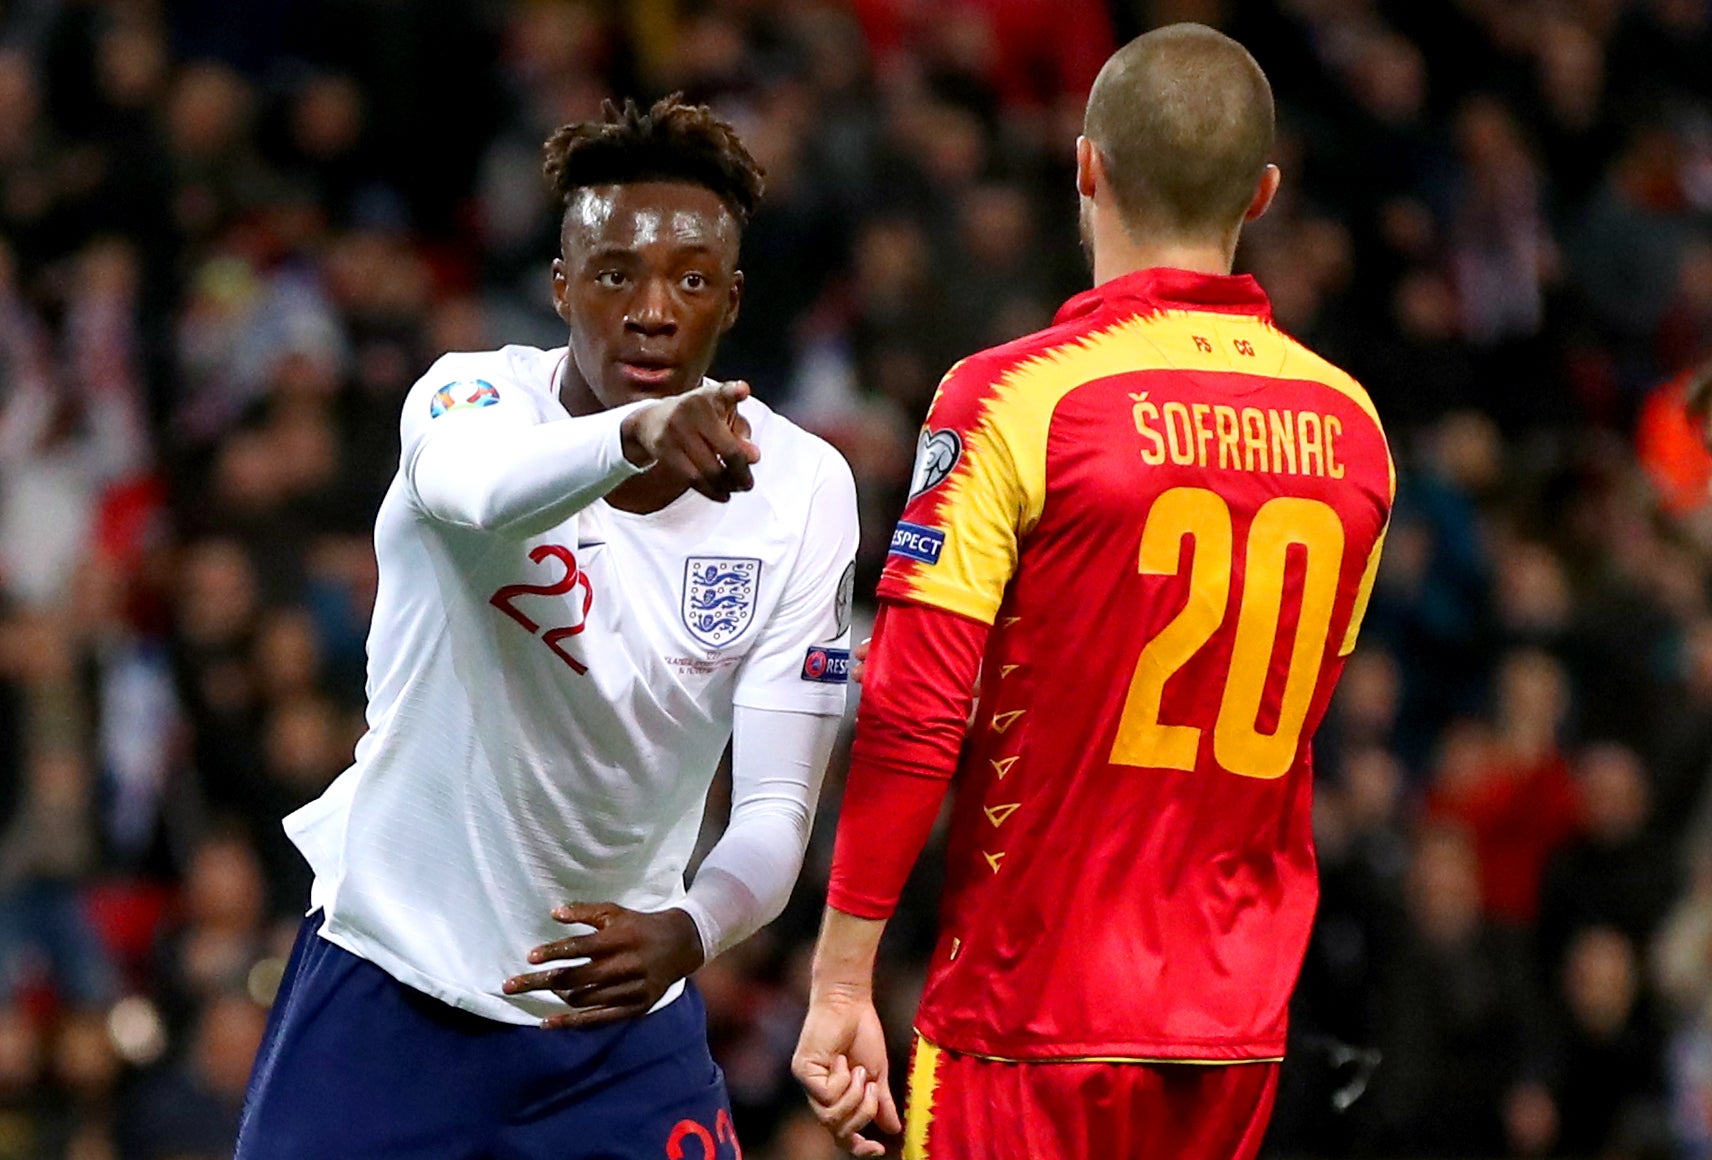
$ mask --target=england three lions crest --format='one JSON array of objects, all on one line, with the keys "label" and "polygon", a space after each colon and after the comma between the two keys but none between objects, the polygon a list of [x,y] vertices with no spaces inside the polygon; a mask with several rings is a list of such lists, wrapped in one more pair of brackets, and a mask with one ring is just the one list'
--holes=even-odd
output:
[{"label": "england three lions crest", "polygon": [[717,648],[728,644],[743,633],[753,618],[757,597],[761,560],[748,558],[692,557],[687,560],[682,608],[683,622],[695,638],[707,646]]}]

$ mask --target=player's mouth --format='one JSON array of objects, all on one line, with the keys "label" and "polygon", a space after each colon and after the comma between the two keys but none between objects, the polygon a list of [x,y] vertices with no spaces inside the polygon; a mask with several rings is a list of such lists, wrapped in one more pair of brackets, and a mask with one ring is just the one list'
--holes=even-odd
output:
[{"label": "player's mouth", "polygon": [[646,389],[666,386],[678,375],[680,368],[676,362],[653,356],[640,356],[618,361],[619,372],[627,382],[634,386]]}]

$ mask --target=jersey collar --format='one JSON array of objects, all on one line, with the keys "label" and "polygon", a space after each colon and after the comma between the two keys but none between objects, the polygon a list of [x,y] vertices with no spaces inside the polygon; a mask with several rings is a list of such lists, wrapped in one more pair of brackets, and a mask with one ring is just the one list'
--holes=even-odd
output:
[{"label": "jersey collar", "polygon": [[1101,313],[1115,312],[1126,315],[1163,310],[1194,310],[1271,317],[1270,303],[1264,291],[1251,275],[1212,275],[1186,270],[1162,267],[1139,270],[1114,278],[1066,301],[1055,316],[1055,325]]}]

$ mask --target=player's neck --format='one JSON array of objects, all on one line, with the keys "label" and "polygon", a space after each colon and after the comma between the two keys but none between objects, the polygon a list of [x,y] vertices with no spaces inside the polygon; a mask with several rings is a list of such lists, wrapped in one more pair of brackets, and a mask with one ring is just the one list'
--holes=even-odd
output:
[{"label": "player's neck", "polygon": [[569,414],[574,417],[584,417],[596,414],[606,409],[591,387],[576,368],[574,359],[567,357],[561,360],[561,369],[557,390],[559,400]]},{"label": "player's neck", "polygon": [[676,484],[668,480],[662,481],[654,471],[648,471],[632,478],[617,486],[604,497],[609,506],[634,514],[649,514],[663,509],[685,494],[689,489],[687,484]]},{"label": "player's neck", "polygon": [[1139,242],[1124,229],[1097,230],[1093,243],[1093,279],[1096,286],[1137,271],[1156,268],[1170,268],[1212,275],[1229,275],[1234,264],[1236,236],[1209,241],[1163,237]]}]

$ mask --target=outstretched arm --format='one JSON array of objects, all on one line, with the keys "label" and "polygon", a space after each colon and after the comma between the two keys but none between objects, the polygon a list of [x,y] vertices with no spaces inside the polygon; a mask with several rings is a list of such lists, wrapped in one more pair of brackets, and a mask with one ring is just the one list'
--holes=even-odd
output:
[{"label": "outstretched arm", "polygon": [[828,904],[814,960],[810,1008],[792,1066],[817,1115],[841,1145],[862,1156],[883,1155],[883,1145],[860,1134],[870,1121],[889,1133],[902,1128],[891,1094],[884,1038],[872,1000],[873,967],[883,931],[937,817],[965,735],[974,686],[989,625],[925,605],[883,603],[865,666],[856,740],[838,828]]},{"label": "outstretched arm", "polygon": [[645,403],[600,414],[519,427],[481,420],[486,416],[441,416],[436,422],[457,418],[457,423],[430,430],[416,446],[405,448],[405,474],[420,509],[432,518],[458,526],[521,538],[550,529],[643,469],[647,461],[633,462],[626,457],[621,426]]},{"label": "outstretched arm", "polygon": [[425,400],[406,413],[402,431],[404,475],[419,508],[433,519],[520,539],[549,529],[643,470],[654,470],[721,502],[753,485],[750,467],[760,457],[735,409],[749,393],[746,383],[721,383],[701,386],[673,398],[634,404],[593,415],[537,423],[526,399],[506,399],[506,388],[487,387],[500,402],[489,405],[456,405],[480,380],[451,383],[453,406],[436,414]]}]

